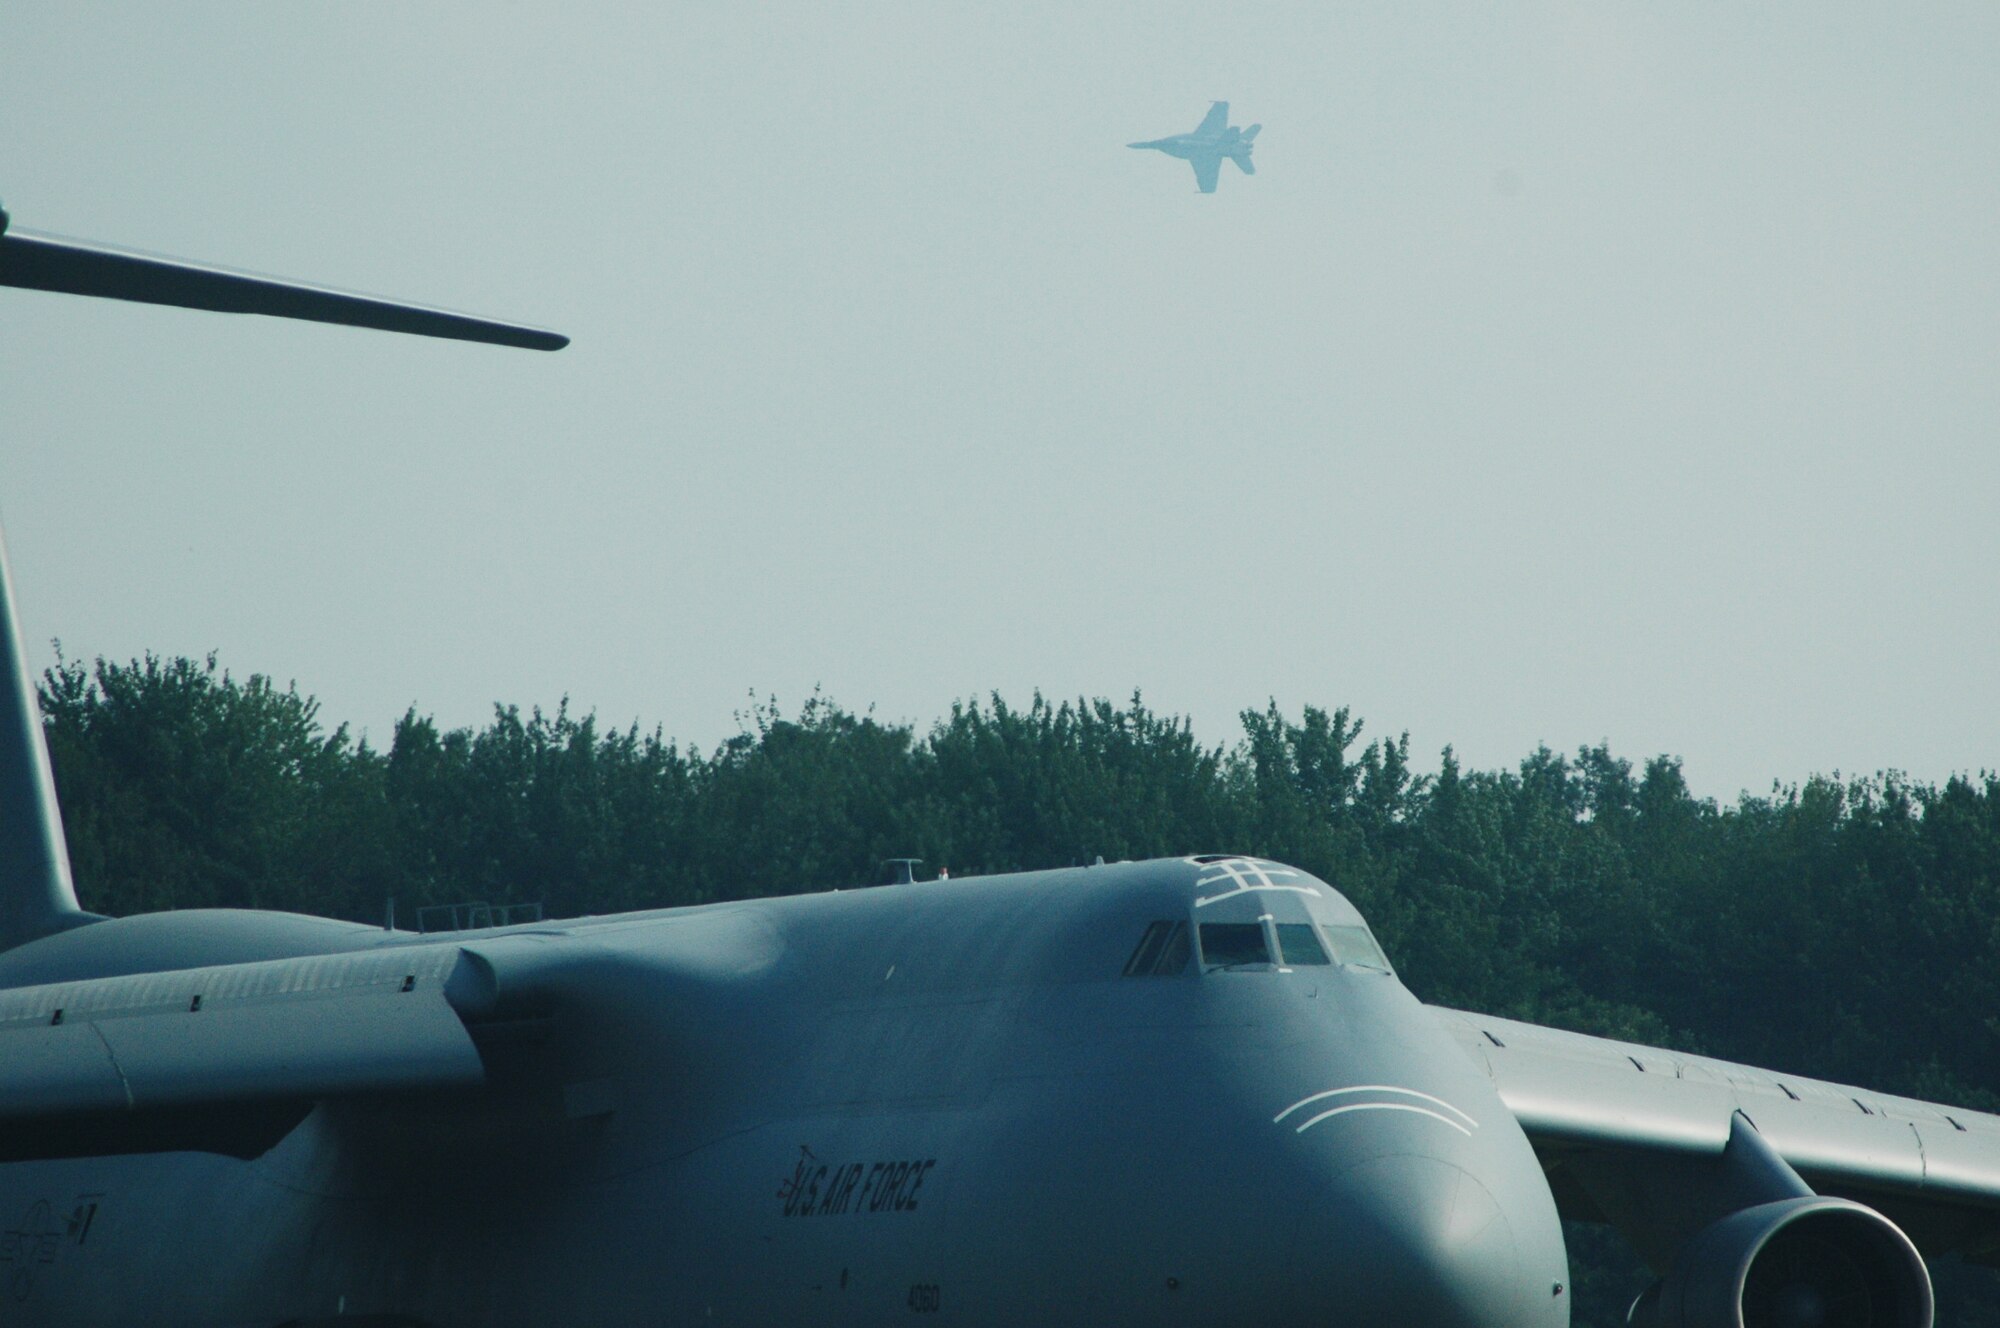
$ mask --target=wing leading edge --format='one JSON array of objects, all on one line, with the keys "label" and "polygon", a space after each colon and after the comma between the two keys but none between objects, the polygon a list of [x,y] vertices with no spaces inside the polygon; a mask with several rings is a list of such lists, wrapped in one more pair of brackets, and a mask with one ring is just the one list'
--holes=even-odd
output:
[{"label": "wing leading edge", "polygon": [[484,1078],[480,1055],[445,990],[464,961],[458,946],[424,946],[362,954],[281,960],[0,991],[0,1119],[12,1132],[23,1122],[82,1114],[114,1114],[474,1085]]},{"label": "wing leading edge", "polygon": [[1565,1216],[1619,1225],[1649,1259],[1647,1232],[1626,1219],[1637,1211],[1660,1211],[1665,1189],[1684,1184],[1722,1156],[1741,1117],[1816,1191],[1873,1203],[1900,1223],[1926,1252],[1958,1249],[1979,1262],[2000,1262],[2000,1116],[1486,1016],[1440,1009],[1434,1014],[1489,1076],[1541,1157]]}]

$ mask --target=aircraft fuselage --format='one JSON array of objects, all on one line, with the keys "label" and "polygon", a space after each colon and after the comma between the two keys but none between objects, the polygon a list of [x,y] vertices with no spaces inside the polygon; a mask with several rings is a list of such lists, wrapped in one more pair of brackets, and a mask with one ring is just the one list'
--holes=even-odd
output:
[{"label": "aircraft fuselage", "polygon": [[1191,132],[1154,140],[1131,142],[1129,148],[1157,150],[1190,162],[1194,169],[1198,191],[1211,194],[1216,188],[1221,161],[1227,157],[1245,174],[1255,174],[1252,153],[1261,125],[1251,125],[1247,129],[1228,125],[1228,103],[1218,101],[1213,104],[1201,123]]},{"label": "aircraft fuselage", "polygon": [[[141,1298],[150,1324],[273,1324],[365,1316],[425,1325],[877,1323],[920,1314],[959,1324],[1229,1323],[1550,1326],[1567,1323],[1566,1261],[1553,1203],[1531,1148],[1485,1077],[1389,971],[1362,963],[1312,962],[1303,927],[1337,954],[1333,929],[1363,926],[1349,904],[1325,885],[1269,864],[1178,860],[781,898],[456,936],[498,978],[492,1000],[468,1015],[489,1080],[468,1093],[318,1105],[267,1151],[245,1159],[191,1151],[11,1162],[0,1167],[0,1282],[13,1278],[12,1324],[128,1323]],[[0,957],[0,982],[90,975],[90,931],[69,932]],[[1190,952],[1180,968],[1142,952],[1176,923]],[[353,949],[439,940],[353,929]],[[1226,945],[1267,957],[1220,967]]]}]

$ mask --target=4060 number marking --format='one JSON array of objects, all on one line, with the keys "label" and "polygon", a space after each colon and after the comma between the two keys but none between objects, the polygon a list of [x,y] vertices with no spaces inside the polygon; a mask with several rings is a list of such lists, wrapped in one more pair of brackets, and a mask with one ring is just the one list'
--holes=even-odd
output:
[{"label": "4060 number marking", "polygon": [[941,1301],[940,1287],[936,1284],[915,1284],[910,1287],[907,1302],[908,1308],[915,1313],[935,1313],[940,1309]]}]

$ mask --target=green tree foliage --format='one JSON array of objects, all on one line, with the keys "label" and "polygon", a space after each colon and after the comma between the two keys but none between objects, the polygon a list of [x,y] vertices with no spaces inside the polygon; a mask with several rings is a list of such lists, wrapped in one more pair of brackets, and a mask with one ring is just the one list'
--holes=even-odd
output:
[{"label": "green tree foliage", "polygon": [[[459,900],[538,901],[559,917],[871,883],[888,857],[917,856],[960,873],[1227,850],[1287,860],[1336,884],[1369,916],[1409,985],[1425,999],[1988,1108],[2000,1098],[2000,778],[1810,780],[1725,807],[1691,794],[1676,758],[1656,757],[1638,769],[1600,744],[1568,756],[1540,748],[1511,769],[1468,772],[1447,748],[1434,775],[1413,774],[1407,736],[1368,740],[1348,710],[1246,710],[1235,744],[1204,747],[1184,719],[1156,714],[1142,701],[966,701],[925,732],[852,713],[816,694],[794,713],[754,701],[737,735],[706,755],[632,728],[602,733],[593,718],[499,706],[485,728],[444,731],[412,710],[381,753],[322,722],[313,699],[256,674],[241,681],[208,660],[147,658],[126,664],[58,662],[40,694],[79,890],[87,906],[112,914],[198,906],[270,907],[376,921],[392,895],[404,909]],[[1594,1236],[1578,1235],[1580,1306],[1610,1307],[1633,1276]],[[1940,1296],[1965,1295],[1948,1272]]]},{"label": "green tree foliage", "polygon": [[1844,782],[1819,777],[1726,807],[1691,795],[1675,758],[1655,757],[1638,770],[1600,744],[1568,756],[1540,748],[1511,769],[1467,772],[1448,748],[1435,775],[1413,774],[1407,736],[1368,740],[1349,710],[1246,710],[1234,745],[1203,746],[1186,721],[1129,701],[962,702],[926,733],[852,713],[817,694],[789,715],[774,701],[753,702],[737,735],[706,755],[633,728],[602,733],[593,717],[499,706],[485,728],[446,731],[412,710],[381,752],[322,722],[314,699],[257,674],[241,680],[207,660],[145,658],[127,663],[61,661],[44,676],[41,697],[79,889],[90,906],[113,914],[193,906],[282,908],[375,921],[392,895],[406,908],[462,900],[537,901],[559,916],[872,883],[884,858],[913,855],[964,874],[1224,849],[1289,860],[1337,884],[1369,915],[1409,983],[1426,998],[1825,1075],[1986,1103],[2000,1072],[2000,778],[1918,785],[1895,775]]},{"label": "green tree foliage", "polygon": [[324,732],[313,700],[258,675],[241,682],[219,668],[214,657],[165,661],[150,656],[126,665],[61,661],[45,676],[41,699],[75,873],[93,907],[115,914],[184,907],[294,908],[309,899],[325,912],[351,912],[356,885],[378,879],[388,866],[380,816],[379,759],[340,728]]}]

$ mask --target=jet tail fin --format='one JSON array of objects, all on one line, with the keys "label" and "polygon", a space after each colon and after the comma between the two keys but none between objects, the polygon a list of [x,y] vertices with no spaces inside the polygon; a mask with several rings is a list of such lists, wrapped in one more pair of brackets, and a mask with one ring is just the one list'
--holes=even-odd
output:
[{"label": "jet tail fin", "polygon": [[1229,151],[1230,158],[1245,175],[1254,175],[1256,171],[1252,158],[1252,151],[1255,139],[1261,128],[1261,124],[1253,124],[1243,131]]},{"label": "jet tail fin", "polygon": [[13,607],[11,579],[4,544],[0,543],[0,676],[0,951],[98,919],[79,908],[72,884],[69,860],[44,739],[33,674],[29,672]]}]

